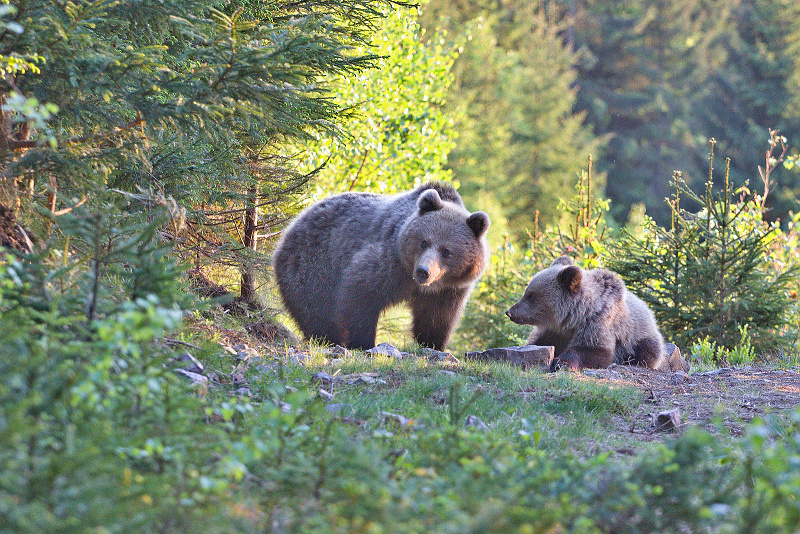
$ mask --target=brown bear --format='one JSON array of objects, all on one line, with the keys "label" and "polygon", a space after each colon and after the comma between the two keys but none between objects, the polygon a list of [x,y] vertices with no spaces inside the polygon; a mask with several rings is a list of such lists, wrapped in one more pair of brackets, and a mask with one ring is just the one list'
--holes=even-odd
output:
[{"label": "brown bear", "polygon": [[412,333],[417,343],[440,350],[444,349],[461,316],[468,297],[476,281],[484,270],[488,259],[488,247],[484,236],[490,223],[488,215],[480,211],[471,213],[465,209],[461,197],[450,184],[434,182],[394,196],[365,193],[345,193],[325,199],[305,209],[285,231],[274,253],[274,267],[278,285],[285,306],[306,337],[351,348],[366,349],[375,346],[376,328],[380,313],[389,306],[403,302],[410,304],[413,317]]},{"label": "brown bear", "polygon": [[526,343],[555,347],[555,356],[550,370],[565,368],[573,370],[584,368],[605,368],[614,363],[638,365],[664,370],[668,365],[665,344],[652,312],[642,300],[627,291],[619,275],[604,269],[585,270],[574,264],[571,258],[562,256],[552,262],[551,266],[535,274],[526,289],[523,297],[505,313],[514,323],[534,325]]}]

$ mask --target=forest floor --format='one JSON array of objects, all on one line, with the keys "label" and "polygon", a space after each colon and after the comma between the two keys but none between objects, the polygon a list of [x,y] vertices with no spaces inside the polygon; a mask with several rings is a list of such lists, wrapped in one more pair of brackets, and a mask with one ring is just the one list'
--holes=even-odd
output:
[{"label": "forest floor", "polygon": [[[615,364],[607,369],[571,373],[570,380],[578,389],[564,385],[566,371],[551,373],[516,369],[512,372],[523,380],[510,390],[484,371],[476,370],[474,364],[463,359],[461,354],[455,354],[456,358],[440,361],[426,361],[417,365],[417,371],[402,372],[390,363],[371,362],[362,355],[353,355],[351,359],[361,361],[354,369],[352,362],[346,366],[351,370],[342,369],[342,374],[356,370],[364,374],[375,375],[384,386],[361,386],[364,394],[380,396],[389,395],[404,382],[413,381],[423,365],[427,373],[441,371],[450,375],[469,377],[481,373],[485,379],[481,387],[501,391],[504,404],[552,402],[562,396],[586,395],[587,406],[593,399],[594,392],[611,393],[621,390],[635,390],[634,398],[638,405],[615,414],[612,409],[602,431],[614,435],[608,436],[610,449],[623,454],[630,453],[623,444],[627,443],[634,448],[647,443],[661,441],[676,433],[656,431],[657,414],[676,409],[680,411],[677,434],[694,425],[719,436],[734,437],[742,436],[747,425],[754,417],[772,414],[783,415],[800,404],[800,367],[780,368],[768,365],[753,365],[714,369],[709,371],[667,372]],[[292,361],[300,367],[306,381],[316,371],[324,371],[336,377],[336,370],[329,361],[340,356],[320,356],[320,349],[271,344],[252,334],[253,329],[229,329],[206,325],[207,331],[229,354],[239,353],[234,369],[240,373],[265,362]],[[562,424],[572,424],[569,412],[553,414]],[[259,355],[255,360],[242,359],[243,352]],[[352,390],[353,386],[340,385],[346,389]]]},{"label": "forest floor", "polygon": [[739,437],[744,431],[744,426],[755,417],[773,413],[784,412],[800,405],[800,372],[797,368],[779,369],[762,366],[749,366],[722,368],[706,372],[672,373],[627,366],[614,365],[607,370],[585,371],[582,380],[596,380],[600,383],[632,386],[642,391],[644,398],[643,406],[649,409],[639,411],[631,424],[630,418],[618,418],[618,432],[632,434],[639,440],[646,441],[659,438],[662,433],[653,432],[655,417],[659,413],[677,408],[681,416],[681,428],[694,425],[714,433],[723,432]]}]

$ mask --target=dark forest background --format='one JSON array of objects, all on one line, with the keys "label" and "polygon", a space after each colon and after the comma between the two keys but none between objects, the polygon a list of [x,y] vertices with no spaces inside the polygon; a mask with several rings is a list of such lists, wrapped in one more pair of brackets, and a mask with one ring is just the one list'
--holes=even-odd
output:
[{"label": "dark forest background", "polygon": [[[611,216],[620,225],[642,208],[660,224],[668,224],[670,211],[666,203],[673,171],[679,170],[692,188],[700,189],[708,175],[708,140],[717,139],[717,155],[730,158],[730,181],[738,187],[749,180],[751,187],[758,188],[758,166],[764,167],[770,129],[776,129],[795,147],[800,140],[800,30],[797,25],[800,6],[787,0],[731,0],[703,1],[639,0],[608,2],[574,0],[537,2],[432,0],[423,10],[422,25],[447,27],[452,34],[469,33],[455,66],[449,106],[468,110],[457,145],[449,161],[464,194],[492,195],[505,209],[515,231],[530,227],[537,209],[543,222],[557,221],[557,199],[570,196],[576,174],[591,154],[611,205]],[[776,169],[768,216],[778,220],[797,210],[798,174],[784,168]],[[719,184],[725,167],[720,159],[714,181]]]}]

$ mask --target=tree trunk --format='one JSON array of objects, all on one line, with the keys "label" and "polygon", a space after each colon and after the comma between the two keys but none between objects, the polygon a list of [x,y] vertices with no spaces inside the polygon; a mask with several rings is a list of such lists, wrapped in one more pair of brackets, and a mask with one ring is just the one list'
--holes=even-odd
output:
[{"label": "tree trunk", "polygon": [[[258,218],[257,207],[258,202],[256,186],[250,188],[248,193],[249,205],[245,213],[245,221],[243,239],[243,244],[245,247],[256,251]],[[245,260],[241,267],[241,277],[240,292],[241,298],[247,302],[256,303],[255,280],[251,265]]]}]

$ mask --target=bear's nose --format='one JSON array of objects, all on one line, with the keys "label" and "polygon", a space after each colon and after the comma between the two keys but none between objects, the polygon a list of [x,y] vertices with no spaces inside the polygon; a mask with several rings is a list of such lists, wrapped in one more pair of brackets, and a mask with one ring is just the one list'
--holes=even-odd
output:
[{"label": "bear's nose", "polygon": [[428,280],[429,274],[428,270],[422,267],[418,267],[415,272],[415,276],[418,282],[424,282]]}]

